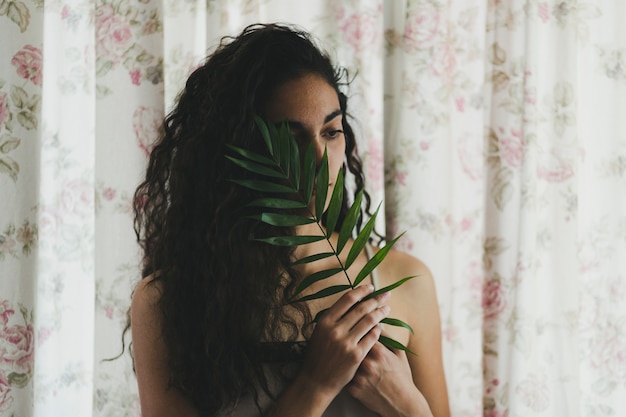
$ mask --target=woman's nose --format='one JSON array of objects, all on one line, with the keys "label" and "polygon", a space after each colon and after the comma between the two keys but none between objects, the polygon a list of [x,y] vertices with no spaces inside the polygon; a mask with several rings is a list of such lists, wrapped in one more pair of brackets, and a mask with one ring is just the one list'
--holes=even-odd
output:
[{"label": "woman's nose", "polygon": [[320,140],[322,139],[315,137],[317,138],[313,138],[313,144],[315,152],[316,157],[316,161],[319,165],[320,160],[321,161],[325,151],[325,144]]}]

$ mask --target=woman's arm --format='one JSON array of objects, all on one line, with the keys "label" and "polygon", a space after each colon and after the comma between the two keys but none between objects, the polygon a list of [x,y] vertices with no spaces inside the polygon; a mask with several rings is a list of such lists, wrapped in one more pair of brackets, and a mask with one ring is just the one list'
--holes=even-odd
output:
[{"label": "woman's arm", "polygon": [[409,263],[419,272],[419,276],[414,279],[404,296],[404,304],[407,308],[408,320],[414,330],[414,334],[410,336],[408,348],[417,354],[407,356],[416,387],[424,394],[435,417],[450,417],[449,401],[443,365],[441,325],[438,302],[433,278],[427,267],[417,259],[410,257]]},{"label": "woman's arm", "polygon": [[[428,268],[417,259],[399,252],[391,251],[385,261],[388,265],[380,270],[385,274],[383,285],[388,285],[398,279],[406,276],[417,275],[415,279],[409,281],[393,292],[390,304],[393,308],[391,315],[403,319],[413,328],[415,333],[408,338],[407,347],[416,354],[406,354],[402,351],[390,350],[379,344],[373,347],[363,362],[349,388],[349,392],[369,408],[383,416],[446,417],[450,416],[447,391],[442,361],[440,319],[434,283]],[[392,337],[401,336],[405,330],[387,327],[387,331],[393,332]]]},{"label": "woman's arm", "polygon": [[160,312],[157,305],[160,294],[158,283],[151,283],[151,277],[146,277],[138,284],[134,292],[131,305],[131,324],[134,364],[138,383],[141,412],[142,417],[168,417],[172,416],[189,417],[199,417],[198,413],[188,400],[176,389],[168,386],[169,374],[167,367],[167,349],[161,334]]}]

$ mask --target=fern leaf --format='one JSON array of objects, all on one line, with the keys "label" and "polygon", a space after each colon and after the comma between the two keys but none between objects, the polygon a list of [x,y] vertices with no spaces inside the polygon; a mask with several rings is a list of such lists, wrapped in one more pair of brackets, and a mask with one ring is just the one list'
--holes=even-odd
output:
[{"label": "fern leaf", "polygon": [[274,159],[278,166],[281,166],[281,147],[279,143],[280,139],[278,131],[275,124],[271,123],[266,123],[270,135],[270,139],[272,144],[272,150],[270,153]]},{"label": "fern leaf", "polygon": [[382,335],[378,337],[380,342],[387,347],[391,349],[403,350],[404,351],[413,354],[415,353],[402,344],[391,338]]},{"label": "fern leaf", "polygon": [[353,288],[349,285],[334,285],[336,286],[331,286],[321,290],[313,294],[299,298],[291,303],[308,301],[312,300],[326,297]]},{"label": "fern leaf", "polygon": [[393,318],[385,318],[380,322],[383,323],[393,326],[401,327],[405,328],[410,331],[411,334],[415,334],[411,326],[405,322],[401,320]]},{"label": "fern leaf", "polygon": [[308,146],[305,152],[302,170],[302,178],[303,184],[301,185],[302,197],[307,206],[311,199],[313,187],[315,178],[315,170],[316,164],[315,151],[312,143],[308,145]]},{"label": "fern leaf", "polygon": [[362,301],[375,297],[381,294],[392,290],[398,287],[403,284],[407,281],[416,277],[417,276],[410,276],[402,279],[390,285],[377,290],[365,297],[364,297]]},{"label": "fern leaf", "polygon": [[257,116],[254,116],[254,120],[256,124],[259,129],[268,149],[269,153],[273,155],[273,150],[272,141],[268,128],[264,120]]},{"label": "fern leaf", "polygon": [[336,226],[341,209],[343,198],[343,192],[344,180],[343,167],[338,173],[327,211],[326,223],[327,227],[326,236],[329,239],[332,234]]},{"label": "fern leaf", "polygon": [[298,260],[293,262],[291,265],[293,266],[305,264],[314,262],[318,260],[324,259],[335,255],[335,253],[333,252],[324,252],[322,253],[314,254]]},{"label": "fern leaf", "polygon": [[295,191],[292,187],[267,181],[259,180],[231,180],[232,182],[240,185],[254,190],[263,192],[280,193],[294,193]]},{"label": "fern leaf", "polygon": [[230,149],[237,153],[241,156],[255,162],[266,165],[270,166],[274,166],[276,165],[274,161],[264,156],[248,150],[231,145],[227,145]]},{"label": "fern leaf", "polygon": [[263,222],[275,226],[281,226],[290,227],[314,223],[317,221],[314,219],[302,216],[285,214],[273,213],[260,213],[262,214],[251,217],[258,219]]},{"label": "fern leaf", "polygon": [[326,199],[328,190],[329,176],[329,172],[327,151],[325,147],[323,156],[319,166],[318,171],[316,178],[315,212],[315,216],[320,219],[322,218],[325,206]]},{"label": "fern leaf", "polygon": [[389,251],[397,241],[402,235],[401,234],[388,243],[375,254],[367,263],[358,274],[354,281],[354,284],[357,285],[373,271],[384,259]]},{"label": "fern leaf", "polygon": [[326,239],[324,236],[304,235],[298,235],[294,236],[280,236],[264,238],[255,238],[254,240],[263,242],[277,246],[297,246],[315,242]]},{"label": "fern leaf", "polygon": [[351,236],[354,229],[356,225],[360,212],[361,204],[363,196],[363,189],[357,195],[354,202],[350,208],[348,212],[340,230],[336,250],[338,254],[340,253]]},{"label": "fern leaf", "polygon": [[288,142],[291,148],[290,151],[292,156],[291,160],[291,170],[289,173],[290,178],[293,178],[294,185],[299,191],[300,187],[300,176],[301,172],[300,159],[300,153],[299,146],[297,142],[289,129],[288,134],[289,138]]},{"label": "fern leaf", "polygon": [[332,269],[322,270],[309,275],[303,279],[297,287],[295,291],[295,295],[297,295],[314,283],[328,278],[344,270],[341,268],[330,268]]},{"label": "fern leaf", "polygon": [[291,170],[291,162],[292,158],[291,151],[292,147],[290,143],[292,139],[291,138],[289,127],[287,123],[283,122],[280,127],[278,133],[278,148],[280,151],[280,165],[283,171],[287,174],[289,174]]},{"label": "fern leaf", "polygon": [[325,308],[327,309],[323,309],[318,312],[312,321],[313,323],[317,323],[324,313],[326,313],[326,310],[327,312],[329,308]]},{"label": "fern leaf", "polygon": [[247,204],[247,206],[254,207],[261,207],[275,209],[291,209],[306,208],[307,206],[301,202],[292,200],[276,198],[261,198],[251,202]]},{"label": "fern leaf", "polygon": [[[373,230],[375,223],[380,207],[380,204],[378,207],[356,238],[354,243],[351,248],[349,252],[344,266],[346,269],[350,267],[354,261],[362,251],[365,246],[366,245]],[[359,283],[355,279],[355,285]]]},{"label": "fern leaf", "polygon": [[235,158],[228,156],[225,157],[237,165],[244,168],[249,171],[258,174],[275,178],[286,178],[283,173],[275,170],[266,166],[256,163]]}]

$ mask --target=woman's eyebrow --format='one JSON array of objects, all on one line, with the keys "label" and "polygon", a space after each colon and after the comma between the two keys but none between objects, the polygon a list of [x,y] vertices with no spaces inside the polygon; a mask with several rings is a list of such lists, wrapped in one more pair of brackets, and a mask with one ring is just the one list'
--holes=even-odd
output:
[{"label": "woman's eyebrow", "polygon": [[338,109],[328,114],[324,119],[324,123],[328,123],[329,122],[338,116],[342,114],[341,110],[339,109]]},{"label": "woman's eyebrow", "polygon": [[[337,116],[342,115],[342,111],[339,109],[337,109],[325,116],[323,124],[324,123],[325,124],[331,121],[337,117]],[[304,126],[301,122],[287,119],[286,121],[290,127],[291,128],[297,130],[305,130]]]}]

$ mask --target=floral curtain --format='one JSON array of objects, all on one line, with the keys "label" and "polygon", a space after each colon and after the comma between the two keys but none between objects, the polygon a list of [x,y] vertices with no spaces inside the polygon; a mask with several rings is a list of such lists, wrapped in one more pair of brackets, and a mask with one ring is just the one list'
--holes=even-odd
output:
[{"label": "floral curtain", "polygon": [[373,201],[384,201],[387,219],[378,226],[390,236],[407,231],[399,246],[426,261],[435,275],[443,323],[444,357],[453,417],[575,416],[626,416],[626,119],[621,115],[626,106],[626,3],[616,0],[396,0],[293,1],[283,0],[0,0],[0,373],[0,416],[139,416],[136,388],[129,355],[118,356],[132,288],[139,278],[138,250],[132,229],[131,196],[139,180],[158,127],[190,70],[225,36],[253,22],[293,22],[311,31],[338,62],[357,75],[348,90]]}]

